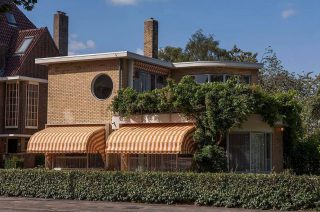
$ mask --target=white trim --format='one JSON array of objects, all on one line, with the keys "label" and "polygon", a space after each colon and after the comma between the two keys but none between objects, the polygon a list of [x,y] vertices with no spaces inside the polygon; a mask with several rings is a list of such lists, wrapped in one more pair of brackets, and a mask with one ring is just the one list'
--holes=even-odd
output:
[{"label": "white trim", "polygon": [[0,138],[9,137],[18,137],[29,138],[33,135],[21,134],[0,134]]},{"label": "white trim", "polygon": [[44,79],[36,78],[21,76],[10,76],[8,77],[0,77],[0,81],[10,81],[14,80],[27,81],[33,82],[44,83],[48,83],[48,80]]},{"label": "white trim", "polygon": [[239,68],[255,69],[259,69],[263,68],[263,64],[261,63],[251,63],[243,62],[225,61],[196,61],[194,62],[187,62],[173,63],[173,66],[177,69],[182,68],[201,67],[220,67]]},{"label": "white trim", "polygon": [[173,68],[173,67],[172,63],[168,62],[158,59],[148,57],[134,53],[126,51],[120,51],[118,52],[112,52],[93,54],[77,55],[67,56],[57,57],[39,58],[35,59],[35,64],[44,65],[56,64],[61,63],[77,62],[82,61],[87,61],[104,60],[109,59],[124,58],[133,59],[165,67],[169,68]]},{"label": "white trim", "polygon": [[[26,92],[25,111],[25,128],[30,129],[38,129],[39,115],[39,97],[40,95],[39,86],[40,88],[39,83],[35,82],[28,82],[26,85]],[[37,111],[36,112],[36,126],[28,125],[30,108],[31,106],[31,108],[36,105],[32,105],[31,100],[30,102],[29,89],[29,85],[32,85],[37,86],[37,90],[36,107]],[[32,108],[31,110],[31,115],[32,113]]]}]

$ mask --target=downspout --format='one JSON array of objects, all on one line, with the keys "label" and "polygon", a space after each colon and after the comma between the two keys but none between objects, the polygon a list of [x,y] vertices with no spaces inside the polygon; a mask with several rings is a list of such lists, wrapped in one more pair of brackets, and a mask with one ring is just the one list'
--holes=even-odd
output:
[{"label": "downspout", "polygon": [[123,60],[124,59],[120,58],[119,67],[119,91],[121,89],[123,84],[122,82],[123,76],[122,78],[123,72]]}]

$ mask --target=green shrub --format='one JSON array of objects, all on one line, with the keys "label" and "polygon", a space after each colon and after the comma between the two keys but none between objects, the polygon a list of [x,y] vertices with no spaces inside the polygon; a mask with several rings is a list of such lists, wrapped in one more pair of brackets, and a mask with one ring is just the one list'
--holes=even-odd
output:
[{"label": "green shrub", "polygon": [[11,157],[10,157],[5,160],[5,169],[12,169],[23,168],[24,166],[24,160],[21,158],[19,158],[15,156]]},{"label": "green shrub", "polygon": [[223,148],[216,145],[207,145],[198,150],[194,156],[195,165],[197,166],[197,170],[201,172],[222,172],[227,170],[227,159],[225,151]]},{"label": "green shrub", "polygon": [[265,174],[242,174],[222,173],[218,174],[206,173],[181,173],[127,172],[83,171],[50,171],[38,169],[36,170],[0,170],[0,196],[16,196],[46,198],[65,199],[91,200],[108,201],[123,201],[149,203],[162,203],[169,204],[180,203],[189,204],[210,205],[220,207],[231,207],[261,209],[277,209],[288,210],[309,209],[316,208],[320,197],[320,177],[314,176],[304,176]]}]

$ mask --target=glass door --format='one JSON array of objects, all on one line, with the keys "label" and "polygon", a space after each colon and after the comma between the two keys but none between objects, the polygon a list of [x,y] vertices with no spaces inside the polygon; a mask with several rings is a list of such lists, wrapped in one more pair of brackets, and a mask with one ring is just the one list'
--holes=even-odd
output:
[{"label": "glass door", "polygon": [[271,149],[270,140],[268,134],[264,133],[251,133],[250,144],[250,168],[251,172],[266,172],[270,171],[270,147]]}]

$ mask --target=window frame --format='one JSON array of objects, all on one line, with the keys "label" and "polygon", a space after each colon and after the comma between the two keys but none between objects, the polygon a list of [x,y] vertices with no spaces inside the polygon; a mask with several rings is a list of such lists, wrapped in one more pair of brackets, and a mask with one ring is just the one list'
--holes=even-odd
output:
[{"label": "window frame", "polygon": [[[39,104],[40,96],[39,88],[40,86],[38,82],[28,82],[26,85],[26,96],[25,113],[25,128],[30,129],[38,129],[39,125]],[[29,121],[28,117],[30,117],[29,114],[30,110],[29,112],[30,105],[28,104],[30,103],[29,98],[30,98],[29,93],[29,85],[36,85],[37,87],[37,92],[36,105],[32,105],[31,104],[31,108],[34,107],[35,106],[36,108],[36,126],[29,125],[28,121]],[[33,113],[35,112],[31,109],[31,113]],[[32,118],[32,115],[31,116]]]},{"label": "window frame", "polygon": [[[24,38],[22,42],[16,50],[15,53],[15,55],[21,55],[25,54],[26,50],[27,51],[34,39],[34,36],[28,36],[24,37]],[[24,49],[24,51],[21,50],[21,49],[27,40],[31,40],[30,41]]]},{"label": "window frame", "polygon": [[[91,93],[95,99],[101,101],[105,101],[109,99],[110,99],[110,98],[112,95],[114,91],[114,85],[115,85],[111,76],[105,73],[101,73],[101,74],[96,75],[92,81],[91,84]],[[94,91],[94,87],[96,80],[100,77],[102,76],[108,76],[106,77],[110,78],[112,85],[110,94],[105,98],[103,99],[98,98],[95,93]]]},{"label": "window frame", "polygon": [[[8,129],[15,129],[19,127],[19,118],[20,100],[20,93],[19,91],[20,85],[19,81],[7,81],[6,84],[5,104],[5,128]],[[9,86],[11,85],[15,85],[15,88],[16,92],[14,97],[16,100],[16,106],[13,106],[13,104],[8,105],[10,100],[9,99],[8,94],[12,92],[13,91],[9,92]],[[10,113],[14,114],[14,121],[11,120],[12,119],[8,120],[8,113]],[[15,108],[15,111],[13,112],[12,108]],[[10,96],[11,99],[13,99],[13,95],[12,97]],[[12,110],[10,110],[8,112],[8,108]],[[12,121],[12,123],[14,122],[14,125],[11,124]],[[10,125],[7,124],[10,123]]]},{"label": "window frame", "polygon": [[[17,22],[15,17],[13,13],[9,12],[6,12],[5,15],[7,22],[8,25],[15,27],[17,27]],[[12,18],[14,22],[12,22],[11,23],[10,18]],[[11,17],[8,17],[9,16]]]},{"label": "window frame", "polygon": [[[250,170],[248,171],[234,171],[237,173],[269,173],[272,171],[273,167],[273,154],[272,150],[273,146],[273,133],[268,131],[233,131],[229,133],[228,133],[227,137],[226,141],[227,139],[227,167],[230,172],[230,134],[249,134],[249,149],[250,147],[249,153],[250,159],[249,164]],[[252,160],[251,151],[251,144],[252,134],[254,134],[255,133],[263,133],[265,138],[266,138],[269,133],[270,137],[270,144],[269,148],[270,154],[270,170],[257,172],[258,171],[252,171],[251,164],[252,163],[251,158]]]}]

